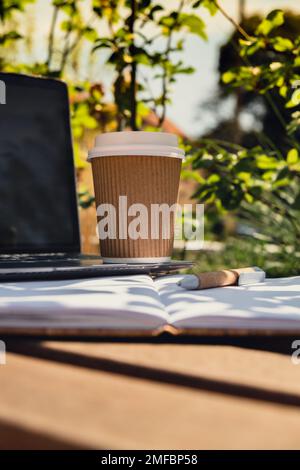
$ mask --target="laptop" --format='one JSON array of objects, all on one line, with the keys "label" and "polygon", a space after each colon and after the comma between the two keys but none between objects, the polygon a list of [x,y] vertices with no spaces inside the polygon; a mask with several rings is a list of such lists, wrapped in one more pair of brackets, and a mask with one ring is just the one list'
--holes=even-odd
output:
[{"label": "laptop", "polygon": [[100,256],[81,254],[78,212],[70,121],[68,91],[65,83],[53,79],[32,77],[23,75],[0,73],[0,80],[2,95],[0,107],[0,281],[14,280],[59,279],[127,274],[151,273],[156,274],[191,266],[189,262],[176,262],[145,265],[104,265]]}]

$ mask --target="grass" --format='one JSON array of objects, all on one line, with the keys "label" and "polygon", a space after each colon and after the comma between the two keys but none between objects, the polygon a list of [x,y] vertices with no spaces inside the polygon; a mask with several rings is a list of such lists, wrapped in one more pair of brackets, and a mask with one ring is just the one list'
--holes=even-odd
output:
[{"label": "grass", "polygon": [[224,249],[217,252],[207,252],[202,251],[194,252],[186,252],[185,259],[196,262],[191,272],[198,272],[213,271],[226,268],[236,268],[250,266],[257,266],[265,270],[268,277],[280,277],[300,275],[300,252],[295,249],[286,249],[278,247],[275,251],[273,246],[252,239],[244,238],[229,238],[224,244]]}]

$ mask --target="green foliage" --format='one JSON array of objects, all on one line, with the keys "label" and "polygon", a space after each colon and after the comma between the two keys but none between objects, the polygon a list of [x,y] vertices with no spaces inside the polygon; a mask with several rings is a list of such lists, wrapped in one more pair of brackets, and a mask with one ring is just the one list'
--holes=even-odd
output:
[{"label": "green foliage", "polygon": [[261,22],[256,31],[256,33],[259,37],[259,35],[268,36],[271,31],[275,28],[283,24],[284,20],[284,16],[283,11],[279,10],[273,10],[273,11],[269,13],[265,19]]},{"label": "green foliage", "polygon": [[[28,3],[32,3],[36,0],[0,0],[0,47],[7,47],[17,40],[21,39],[22,37],[16,30],[12,29],[5,31],[4,24],[8,21],[12,19],[14,13],[19,12],[24,12],[25,7]],[[0,65],[1,63],[1,57],[0,59]]]},{"label": "green foliage", "polygon": [[[78,94],[86,96],[85,102],[76,103],[76,96],[72,102],[72,114],[73,132],[76,139],[80,139],[85,129],[92,129],[99,125],[103,128],[103,122],[111,128],[115,121],[115,128],[120,130],[126,127],[137,129],[141,126],[147,111],[153,111],[157,117],[157,129],[162,126],[165,119],[167,106],[171,101],[172,86],[179,75],[194,73],[194,68],[177,55],[184,50],[184,43],[189,34],[198,36],[202,39],[206,38],[205,25],[199,14],[191,13],[189,0],[180,0],[171,6],[166,2],[159,3],[155,0],[132,1],[128,0],[52,0],[52,9],[47,30],[48,42],[45,52],[45,61],[21,63],[17,60],[12,60],[4,47],[11,46],[10,51],[17,50],[16,44],[23,39],[19,33],[11,28],[15,13],[25,12],[26,5],[36,0],[19,0],[12,2],[4,0],[0,4],[0,16],[3,25],[0,43],[3,53],[0,60],[0,68],[5,71],[13,71],[61,78],[68,81]],[[86,84],[77,83],[76,56],[83,42],[86,51],[90,42],[91,61],[104,56],[106,64],[114,71],[112,90],[114,98],[113,108],[107,112],[108,104],[106,96],[103,92],[98,102],[90,103],[95,99],[90,94]],[[213,2],[207,0],[199,3],[213,13]],[[159,82],[161,91],[155,96],[152,91],[153,81]],[[97,105],[99,110],[95,113],[92,109]],[[84,13],[89,7],[91,15]],[[165,43],[162,48],[162,36]]]},{"label": "green foliage", "polygon": [[15,31],[11,31],[7,33],[5,33],[0,35],[0,45],[5,47],[9,46],[10,42],[11,44],[12,42],[22,38],[22,36],[18,33]]},{"label": "green foliage", "polygon": [[259,147],[248,149],[214,141],[202,140],[203,147],[195,152],[193,160],[193,170],[199,169],[207,171],[209,175],[201,183],[194,196],[209,204],[214,204],[223,209],[229,211],[241,209],[248,212],[248,204],[254,204],[259,202],[259,206],[272,207],[276,215],[276,220],[280,220],[282,224],[290,224],[293,228],[298,225],[299,214],[297,210],[297,201],[299,197],[300,167],[300,161],[297,149],[293,147],[284,157],[273,152]]},{"label": "green foliage", "polygon": [[1,0],[0,3],[0,19],[3,23],[6,20],[11,18],[13,14],[17,11],[19,12],[23,12],[25,7],[28,3],[32,3],[36,0]]},{"label": "green foliage", "polygon": [[[127,127],[138,130],[142,125],[146,115],[152,110],[158,119],[154,130],[161,128],[165,119],[167,106],[171,100],[172,86],[180,74],[192,74],[195,70],[177,55],[183,52],[184,43],[189,34],[205,39],[205,24],[199,16],[190,11],[189,0],[179,0],[171,5],[166,2],[160,3],[156,0],[51,0],[52,8],[46,33],[48,39],[44,61],[36,62],[29,60],[24,63],[18,59],[18,44],[25,40],[17,31],[18,14],[26,12],[26,6],[36,0],[0,0],[0,69],[9,72],[35,74],[64,79],[69,83],[75,160],[76,166],[79,170],[85,166],[81,156],[81,141],[86,131],[95,129],[108,130],[120,130]],[[77,80],[80,47],[84,47],[85,54],[90,55],[90,61],[103,60],[113,71],[112,92],[114,99],[112,104],[98,83],[96,86]],[[152,94],[152,81],[159,82],[161,91],[156,95]],[[203,4],[207,9],[211,3],[207,0]]]},{"label": "green foliage", "polygon": [[[166,113],[166,108],[171,100],[172,85],[179,74],[190,74],[195,71],[190,65],[186,65],[182,59],[175,59],[175,53],[182,52],[188,32],[206,40],[205,25],[201,18],[193,13],[188,13],[184,10],[190,3],[186,0],[179,1],[173,10],[169,8],[166,1],[161,4],[148,0],[136,2],[136,7],[133,11],[133,2],[129,1],[117,2],[102,2],[98,0],[93,3],[94,12],[102,19],[107,19],[109,35],[96,39],[93,51],[105,50],[109,52],[106,63],[114,69],[115,77],[113,85],[114,99],[117,109],[119,130],[128,126],[134,129],[138,129],[140,120],[138,115],[140,102],[144,103],[157,117],[158,129],[162,126]],[[160,83],[161,94],[153,95],[151,84],[155,81]],[[163,48],[160,41],[163,37],[165,41]],[[119,14],[122,6],[122,18]]]},{"label": "green foliage", "polygon": [[185,14],[183,13],[179,16],[178,21],[178,28],[185,27],[190,33],[198,35],[202,38],[206,40],[207,36],[205,32],[205,24],[202,19],[194,14]]},{"label": "green foliage", "polygon": [[212,16],[217,13],[218,9],[218,7],[215,1],[216,0],[197,0],[192,4],[192,8],[196,9],[197,8],[201,6],[202,6],[207,9]]},{"label": "green foliage", "polygon": [[299,236],[300,230],[300,220],[299,216],[300,204],[300,161],[297,148],[292,148],[284,157],[273,151],[257,147],[250,149],[235,146],[221,142],[204,140],[202,148],[194,153],[193,169],[207,172],[207,177],[200,184],[194,196],[207,204],[207,210],[216,210],[223,214],[228,211],[234,212],[239,219],[252,225],[264,236],[266,241],[277,244],[282,247],[288,245],[300,248]]},{"label": "green foliage", "polygon": [[[14,1],[2,0],[0,4],[0,15],[3,30],[0,36],[0,46],[3,53],[0,62],[0,68],[5,71],[11,71],[43,75],[66,79],[80,94],[86,96],[85,103],[76,104],[76,99],[72,101],[73,129],[76,138],[80,138],[84,130],[94,128],[98,117],[98,124],[108,123],[108,116],[115,121],[117,130],[126,127],[138,128],[142,124],[142,120],[146,113],[145,109],[153,110],[158,117],[158,128],[164,123],[166,108],[171,99],[171,87],[179,74],[192,74],[194,69],[181,59],[175,58],[174,53],[183,50],[187,32],[205,38],[205,24],[198,15],[184,11],[189,2],[185,0],[179,1],[170,8],[165,1],[161,5],[155,0],[145,0],[137,2],[126,0],[88,0],[52,0],[52,13],[49,17],[48,42],[44,62],[36,63],[32,62],[24,63],[6,58],[8,49],[4,50],[4,46],[12,46],[24,38],[12,28],[15,13],[25,12],[26,5],[36,0],[18,0]],[[76,52],[83,41],[91,44],[92,59],[102,56],[106,58],[106,62],[114,71],[113,93],[115,110],[106,113],[108,104],[103,93],[96,104],[104,113],[104,119],[99,112],[89,115],[92,111],[91,96],[85,85],[73,78],[77,71],[72,69]],[[151,80],[161,81],[161,93],[154,97],[150,85]],[[90,17],[83,13],[83,2],[90,11]],[[165,37],[165,48],[161,48],[161,36]],[[152,78],[146,78],[152,70]],[[146,34],[147,26],[151,32]],[[210,2],[206,0],[206,8]]]},{"label": "green foliage", "polygon": [[[236,87],[259,94],[265,94],[272,104],[275,113],[282,125],[282,132],[286,134],[286,140],[289,150],[284,154],[270,142],[266,145],[247,148],[229,143],[206,139],[200,140],[200,148],[195,149],[192,163],[194,171],[200,171],[206,176],[204,181],[200,183],[194,196],[206,204],[210,211],[216,211],[223,214],[229,211],[234,212],[239,219],[254,226],[265,240],[276,244],[283,249],[287,246],[293,247],[293,253],[300,249],[300,169],[299,144],[295,133],[299,130],[300,118],[299,111],[294,112],[286,125],[268,91],[277,90],[279,95],[285,99],[286,108],[294,108],[300,105],[300,73],[299,64],[300,38],[290,39],[275,35],[276,27],[282,25],[284,18],[283,12],[275,9],[257,26],[255,36],[241,39],[239,52],[244,64],[226,71],[222,76],[223,83],[231,87]],[[266,52],[267,63],[253,66],[250,58],[262,50]]]},{"label": "green foliage", "polygon": [[202,251],[196,254],[196,259],[190,258],[196,263],[191,271],[197,273],[207,271],[213,271],[223,269],[228,269],[236,267],[258,266],[265,270],[268,277],[290,276],[300,274],[300,254],[296,255],[293,251],[284,248],[279,250],[277,246],[265,242],[257,239],[229,237],[224,244],[224,248],[219,251]]},{"label": "green foliage", "polygon": [[[256,29],[256,36],[245,39],[240,39],[240,46],[239,53],[245,65],[230,69],[222,75],[222,79],[225,84],[229,84],[234,87],[239,87],[259,93],[264,94],[269,90],[277,89],[281,96],[289,99],[286,104],[287,107],[296,107],[300,102],[299,90],[294,89],[295,84],[300,84],[300,63],[299,59],[300,45],[300,35],[293,40],[283,37],[274,35],[274,29],[282,24],[284,20],[284,15],[282,11],[278,10],[273,10],[259,25]],[[261,51],[265,52],[266,62],[260,65],[251,66],[251,57]],[[272,31],[273,35],[269,36]]]},{"label": "green foliage", "polygon": [[90,207],[95,202],[95,198],[92,196],[91,195],[88,190],[84,189],[85,190],[80,190],[78,193],[79,206],[83,209],[86,209]]}]

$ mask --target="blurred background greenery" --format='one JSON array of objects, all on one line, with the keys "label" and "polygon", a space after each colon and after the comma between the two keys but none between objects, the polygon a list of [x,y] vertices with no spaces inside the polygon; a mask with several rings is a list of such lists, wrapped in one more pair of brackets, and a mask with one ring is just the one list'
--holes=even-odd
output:
[{"label": "blurred background greenery", "polygon": [[176,133],[188,156],[184,165],[180,190],[180,202],[205,202],[205,242],[201,250],[197,243],[176,243],[174,256],[196,261],[195,270],[260,265],[271,277],[300,274],[300,221],[300,177],[299,137],[300,115],[300,6],[296,0],[277,1],[231,0],[0,0],[0,71],[50,76],[65,80],[69,85],[83,244],[84,252],[94,252],[98,250],[91,172],[86,162],[87,149],[91,146],[96,133],[124,129],[162,130]]}]

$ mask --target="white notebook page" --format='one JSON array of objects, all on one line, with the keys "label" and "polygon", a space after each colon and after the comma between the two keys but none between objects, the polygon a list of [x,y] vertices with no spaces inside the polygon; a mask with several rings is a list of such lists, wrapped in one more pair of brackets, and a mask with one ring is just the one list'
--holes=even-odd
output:
[{"label": "white notebook page", "polygon": [[146,275],[139,275],[135,276],[119,276],[77,280],[46,281],[32,282],[9,282],[0,284],[0,327],[32,328],[36,327],[55,328],[85,328],[132,329],[156,329],[167,323],[168,315],[162,305],[158,294],[150,277]]},{"label": "white notebook page", "polygon": [[275,279],[268,279],[263,283],[242,287],[232,286],[212,289],[188,291],[178,286],[177,282],[185,276],[182,275],[174,275],[155,279],[155,285],[160,295],[161,300],[170,316],[169,323],[180,328],[243,328],[252,329],[260,328],[281,329],[300,328],[300,277],[295,277]]},{"label": "white notebook page", "polygon": [[229,287],[199,291],[187,291],[176,284],[183,275],[165,276],[154,281],[147,275],[120,276],[79,280],[1,283],[0,288],[0,328],[73,328],[133,330],[154,330],[168,324],[184,329],[203,328],[230,329],[300,329],[300,277],[269,279],[264,283],[245,287]]}]

